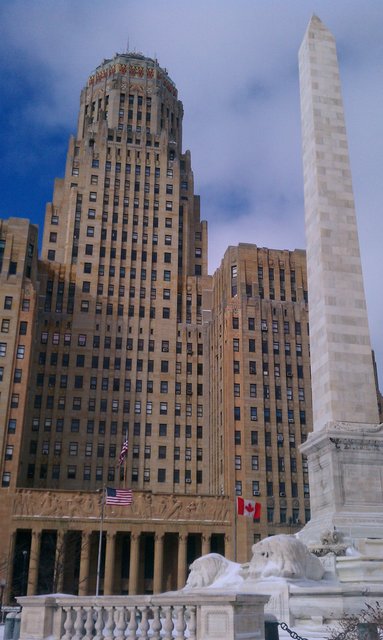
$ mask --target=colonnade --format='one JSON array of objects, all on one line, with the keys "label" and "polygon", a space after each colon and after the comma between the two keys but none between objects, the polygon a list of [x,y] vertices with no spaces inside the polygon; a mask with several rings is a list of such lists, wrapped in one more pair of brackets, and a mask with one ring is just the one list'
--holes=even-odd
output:
[{"label": "colonnade", "polygon": [[[134,526],[129,529],[118,529],[116,525],[105,529],[102,538],[101,594],[108,595],[126,593],[133,595],[140,593],[155,593],[184,587],[187,578],[188,566],[195,558],[213,551],[225,553],[225,536],[224,532],[208,531],[169,530],[163,526],[146,531]],[[99,532],[95,530],[53,530],[35,528],[28,530],[18,530],[14,532],[13,555],[13,595],[33,595],[46,592],[47,587],[42,582],[42,563],[50,552],[49,577],[52,591],[77,593],[82,596],[94,594],[97,563]],[[47,533],[55,543],[55,549],[47,549]],[[68,544],[67,534],[71,534],[72,548]],[[66,567],[70,562],[70,571]]]}]

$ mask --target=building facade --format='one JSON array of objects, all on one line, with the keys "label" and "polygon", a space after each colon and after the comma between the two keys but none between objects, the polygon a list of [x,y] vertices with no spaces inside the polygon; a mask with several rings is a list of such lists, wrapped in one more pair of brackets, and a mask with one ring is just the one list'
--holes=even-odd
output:
[{"label": "building facade", "polygon": [[[184,587],[189,563],[202,554],[215,551],[242,562],[250,557],[252,543],[269,534],[295,531],[310,517],[307,469],[298,448],[311,428],[311,405],[305,252],[274,251],[246,244],[229,248],[214,277],[207,273],[207,224],[200,219],[199,198],[194,193],[190,153],[182,150],[182,108],[174,83],[156,61],[131,52],[103,62],[89,78],[81,94],[77,134],[69,143],[64,179],[56,179],[52,204],[47,204],[41,259],[36,263],[37,229],[25,221],[11,219],[1,224],[0,249],[4,248],[1,276],[1,344],[7,343],[0,401],[2,452],[1,513],[7,528],[2,574],[6,576],[8,599],[18,595],[60,591],[91,595],[95,590],[103,486],[133,489],[132,506],[105,506],[102,540],[101,593],[148,593]],[[235,516],[237,495],[256,499],[262,505],[260,521]],[[129,448],[125,464],[118,465],[119,451],[128,438]]]}]

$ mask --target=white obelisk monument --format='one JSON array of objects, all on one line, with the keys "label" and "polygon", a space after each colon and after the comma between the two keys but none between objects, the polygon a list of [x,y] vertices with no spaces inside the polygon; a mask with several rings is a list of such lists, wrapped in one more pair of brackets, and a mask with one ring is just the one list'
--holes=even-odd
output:
[{"label": "white obelisk monument", "polygon": [[300,450],[308,456],[309,467],[312,519],[300,534],[305,542],[315,542],[325,530],[338,530],[346,540],[354,542],[362,548],[368,538],[383,539],[383,431],[378,418],[378,408],[361,264],[338,63],[334,37],[317,17],[312,16],[299,52],[299,60],[306,232],[314,431]]}]

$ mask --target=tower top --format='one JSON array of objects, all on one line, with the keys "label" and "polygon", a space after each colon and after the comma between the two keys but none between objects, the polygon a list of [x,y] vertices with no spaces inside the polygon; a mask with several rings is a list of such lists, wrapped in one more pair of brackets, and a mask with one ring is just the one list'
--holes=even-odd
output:
[{"label": "tower top", "polygon": [[146,79],[151,80],[155,78],[162,80],[169,91],[177,98],[177,92],[176,85],[169,76],[167,70],[159,65],[157,60],[146,56],[138,52],[125,52],[123,53],[116,53],[114,58],[104,59],[101,64],[97,66],[94,72],[89,76],[87,85],[92,86],[104,82],[109,78],[119,76],[126,76],[129,78]]}]

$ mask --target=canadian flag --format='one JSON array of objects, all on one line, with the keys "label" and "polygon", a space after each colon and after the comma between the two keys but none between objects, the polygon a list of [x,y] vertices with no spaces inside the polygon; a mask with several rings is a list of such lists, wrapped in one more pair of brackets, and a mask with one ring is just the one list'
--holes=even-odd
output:
[{"label": "canadian flag", "polygon": [[251,517],[254,519],[260,518],[261,508],[261,504],[253,500],[246,500],[241,497],[237,497],[237,514]]}]

